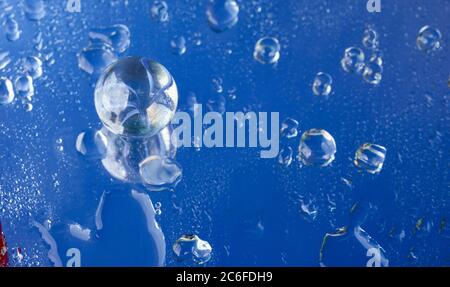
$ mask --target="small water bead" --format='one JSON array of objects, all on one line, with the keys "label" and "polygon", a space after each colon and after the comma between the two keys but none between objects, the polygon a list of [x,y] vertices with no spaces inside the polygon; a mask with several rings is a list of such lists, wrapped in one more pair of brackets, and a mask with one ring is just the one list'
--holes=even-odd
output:
[{"label": "small water bead", "polygon": [[362,75],[365,81],[373,85],[379,85],[382,79],[383,67],[376,62],[371,61],[365,65],[363,70]]},{"label": "small water bead", "polygon": [[216,32],[222,32],[231,28],[238,22],[239,18],[239,8],[238,3],[234,0],[209,0],[206,13],[208,22],[211,29]]},{"label": "small water bead", "polygon": [[208,242],[201,239],[196,235],[183,235],[174,243],[173,247],[173,251],[175,254],[178,261],[191,261],[197,264],[205,264],[211,259],[212,249],[211,245]]},{"label": "small water bead", "polygon": [[289,139],[294,138],[298,136],[298,132],[299,122],[296,120],[292,118],[287,118],[282,122],[281,129],[281,136]]},{"label": "small water bead", "polygon": [[143,183],[149,185],[153,187],[161,187],[162,189],[165,187],[171,188],[175,186],[181,180],[182,174],[182,170],[178,163],[172,159],[168,158],[162,158],[156,155],[151,155],[139,164],[139,171],[143,181]]},{"label": "small water bead", "polygon": [[79,68],[88,73],[91,74],[97,75],[103,72],[105,68],[114,62],[118,59],[116,54],[111,47],[106,45],[100,44],[95,44],[83,49],[78,55],[78,62]]},{"label": "small water bead", "polygon": [[25,12],[26,16],[29,20],[35,21],[39,21],[40,20],[44,17],[46,13],[45,8],[45,4],[43,0],[25,0],[24,7]]},{"label": "small water bead", "polygon": [[375,62],[377,65],[382,66],[383,66],[383,53],[381,51],[377,50],[372,53],[369,60],[371,62]]},{"label": "small water bead", "polygon": [[15,97],[14,90],[12,82],[8,79],[4,77],[0,77],[0,105],[6,105],[12,103]]},{"label": "small water bead", "polygon": [[212,80],[212,84],[213,90],[217,93],[222,93],[223,91],[223,82],[222,78],[215,78]]},{"label": "small water bead", "polygon": [[33,56],[29,56],[24,59],[24,66],[25,72],[33,78],[33,80],[37,79],[41,77],[43,73],[42,62],[38,57]]},{"label": "small water bead", "polygon": [[22,75],[17,78],[15,82],[15,88],[18,95],[25,98],[31,99],[31,98],[34,94],[34,88],[33,79],[31,76],[27,75]]},{"label": "small water bead", "polygon": [[154,1],[150,11],[151,15],[152,18],[160,22],[165,22],[169,21],[168,5],[167,4],[165,1]]},{"label": "small water bead", "polygon": [[81,132],[78,136],[76,140],[76,150],[81,154],[86,157],[90,159],[100,159],[104,158],[106,154],[107,140],[106,136],[100,131],[94,130],[87,130],[89,131]]},{"label": "small water bead", "polygon": [[332,90],[332,85],[333,81],[331,76],[328,74],[320,72],[316,76],[314,80],[312,88],[315,95],[318,96],[329,96]]},{"label": "small water bead", "polygon": [[299,148],[299,158],[305,165],[310,166],[317,166],[326,167],[334,161],[336,152],[336,144],[334,138],[327,131],[320,129],[312,129],[305,132],[302,136]]},{"label": "small water bead", "polygon": [[181,56],[182,55],[186,52],[187,48],[186,47],[186,40],[183,36],[179,36],[172,39],[170,43],[171,49],[173,54]]},{"label": "small water bead", "polygon": [[131,34],[127,26],[121,24],[117,24],[119,25],[114,25],[110,27],[92,29],[89,33],[89,37],[92,43],[99,41],[113,48],[113,50],[119,53],[122,53],[128,49],[130,45],[131,41]]},{"label": "small water bead", "polygon": [[365,58],[364,52],[359,48],[354,47],[350,47],[345,50],[343,58],[341,61],[341,65],[344,70],[345,71],[350,73],[357,72],[361,72],[364,66],[364,62]]},{"label": "small water bead", "polygon": [[37,32],[35,36],[34,35],[32,42],[33,40],[34,47],[37,51],[41,51],[43,47],[43,42],[42,32]]},{"label": "small water bead", "polygon": [[95,90],[95,104],[98,115],[105,126],[115,134],[130,137],[149,137],[156,134],[170,123],[175,113],[178,103],[178,92],[176,84],[172,76],[166,68],[157,62],[145,58],[133,57],[129,57],[121,59],[108,67],[101,76],[97,83]]},{"label": "small water bead", "polygon": [[272,64],[277,63],[280,58],[280,53],[281,47],[279,42],[276,38],[270,37],[264,37],[257,41],[255,47],[253,56],[255,60],[263,64]]},{"label": "small water bead", "polygon": [[364,31],[362,43],[368,49],[374,50],[378,49],[379,45],[379,39],[378,34],[375,30],[371,28],[368,28]]},{"label": "small water bead", "polygon": [[13,15],[9,15],[7,19],[4,24],[4,28],[6,35],[7,39],[10,41],[16,41],[20,38],[22,31],[21,31],[18,23],[15,19]]},{"label": "small water bead", "polygon": [[162,210],[161,209],[162,205],[161,202],[156,202],[154,206],[155,212],[156,215],[160,215],[162,214]]},{"label": "small water bead", "polygon": [[367,143],[361,146],[357,151],[355,155],[354,164],[361,169],[362,169],[369,173],[374,174],[380,173],[383,167],[387,151],[385,147],[378,145]]},{"label": "small water bead", "polygon": [[417,46],[421,51],[425,52],[429,52],[434,51],[440,48],[441,46],[441,42],[442,36],[441,32],[437,29],[429,26],[424,26],[419,32],[419,34],[416,41]]},{"label": "small water bead", "polygon": [[9,51],[2,51],[4,52],[0,52],[0,70],[2,70],[6,68],[11,62],[10,54]]},{"label": "small water bead", "polygon": [[279,164],[280,164],[287,167],[291,165],[293,160],[293,151],[291,147],[284,147],[286,148],[282,148],[278,156],[278,160]]},{"label": "small water bead", "polygon": [[33,106],[32,103],[28,103],[30,102],[26,103],[24,107],[25,107],[25,111],[27,112],[31,112],[33,110]]}]

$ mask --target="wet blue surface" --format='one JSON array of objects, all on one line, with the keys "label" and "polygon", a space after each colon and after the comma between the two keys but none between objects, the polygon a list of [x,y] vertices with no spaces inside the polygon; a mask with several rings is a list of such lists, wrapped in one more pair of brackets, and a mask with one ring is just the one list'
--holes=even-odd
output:
[{"label": "wet blue surface", "polygon": [[[23,32],[19,41],[9,42],[4,33],[0,34],[1,51],[8,50],[13,61],[0,74],[14,80],[21,72],[20,57],[40,54],[33,46],[32,38],[41,30],[44,44],[40,57],[45,59],[51,52],[55,62],[44,61],[44,76],[36,81],[32,112],[26,112],[21,99],[0,108],[0,217],[11,254],[18,247],[23,248],[24,260],[9,264],[19,266],[54,265],[48,256],[49,244],[44,241],[35,223],[53,222],[50,233],[60,247],[58,253],[63,266],[68,262],[67,249],[80,248],[82,266],[134,266],[195,264],[176,261],[171,246],[183,234],[196,234],[213,246],[213,255],[207,266],[318,266],[324,235],[345,226],[349,229],[360,226],[383,248],[391,266],[446,266],[450,265],[449,188],[449,72],[450,4],[448,0],[382,1],[382,13],[372,15],[366,11],[366,1],[238,1],[240,8],[239,21],[234,27],[221,33],[212,32],[206,21],[206,1],[168,1],[170,20],[162,24],[150,18],[151,1],[111,1],[83,0],[81,13],[67,13],[62,1],[48,0],[45,17],[39,22],[28,21],[19,4],[14,4],[13,12]],[[183,179],[173,192],[148,192],[152,203],[162,202],[162,213],[155,218],[162,231],[147,228],[155,210],[133,199],[131,191],[146,193],[145,188],[113,179],[98,161],[82,157],[75,149],[76,138],[81,131],[102,128],[94,107],[94,85],[97,79],[78,68],[77,53],[87,46],[89,29],[124,23],[131,31],[131,47],[120,56],[144,56],[162,63],[177,81],[181,109],[190,93],[195,93],[201,104],[218,96],[213,84],[213,79],[221,79],[225,95],[234,90],[237,99],[227,101],[227,111],[253,110],[280,113],[281,119],[292,117],[299,121],[300,134],[312,128],[324,128],[335,138],[337,146],[336,160],[326,168],[302,167],[296,159],[290,167],[282,167],[276,159],[260,159],[258,149],[207,149],[181,148],[177,154],[177,160],[183,168]],[[383,78],[379,86],[371,86],[358,75],[345,73],[339,64],[345,49],[352,46],[362,47],[362,34],[369,24],[379,32],[384,64]],[[326,265],[365,266],[369,259],[366,247],[350,232],[323,247]],[[385,166],[379,176],[359,172],[353,163],[354,152],[366,141],[387,147]],[[256,41],[265,36],[276,37],[281,45],[281,56],[277,66],[263,65],[252,59]],[[416,36],[424,25],[436,27],[442,32],[442,49],[431,53],[420,52],[416,47]],[[317,72],[326,72],[333,77],[333,92],[327,99],[314,96],[311,87]],[[92,230],[93,240],[87,243],[70,237],[66,227],[71,222]],[[176,36],[185,36],[187,49],[184,55],[174,55],[169,42]],[[97,232],[96,212],[105,192],[104,229]],[[299,137],[282,143],[291,146],[297,155]],[[308,215],[301,206],[308,205],[314,213]]]}]

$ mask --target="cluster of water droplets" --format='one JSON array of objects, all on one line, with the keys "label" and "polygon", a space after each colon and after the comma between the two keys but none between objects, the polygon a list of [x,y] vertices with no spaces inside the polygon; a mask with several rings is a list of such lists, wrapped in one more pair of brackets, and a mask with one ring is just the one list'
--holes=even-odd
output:
[{"label": "cluster of water droplets", "polygon": [[364,32],[362,40],[362,44],[366,50],[366,54],[361,48],[355,47],[350,47],[345,50],[343,57],[341,61],[341,66],[343,70],[349,73],[353,73],[360,74],[367,83],[374,85],[379,85],[382,79],[383,65],[382,53],[379,48],[379,36],[376,30],[372,27],[368,27]]},{"label": "cluster of water droplets", "polygon": [[78,54],[78,66],[84,71],[90,74],[99,75],[107,67],[118,59],[118,55],[124,53],[129,47],[131,42],[130,37],[131,37],[130,32],[127,26],[120,24],[119,24],[108,27],[93,29],[89,32],[89,45]]}]

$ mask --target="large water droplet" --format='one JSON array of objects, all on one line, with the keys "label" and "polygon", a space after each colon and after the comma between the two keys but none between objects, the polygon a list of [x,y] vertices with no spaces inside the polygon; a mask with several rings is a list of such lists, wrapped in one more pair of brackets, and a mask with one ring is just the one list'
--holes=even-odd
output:
[{"label": "large water droplet", "polygon": [[356,152],[355,157],[354,164],[361,169],[369,173],[374,174],[380,173],[383,167],[387,150],[385,147],[378,145],[366,143],[361,146]]},{"label": "large water droplet", "polygon": [[175,242],[173,246],[173,250],[176,256],[178,261],[191,261],[198,264],[204,264],[211,259],[212,247],[208,242],[201,239],[196,235],[183,235]]},{"label": "large water droplet", "polygon": [[234,26],[238,22],[239,16],[239,6],[235,0],[209,0],[206,14],[209,25],[213,31],[218,32],[222,32]]},{"label": "large water droplet", "polygon": [[174,80],[171,75],[164,66],[154,61],[148,59],[135,57],[129,57],[121,59],[109,67],[101,76],[97,83],[95,91],[95,104],[97,112],[103,124],[115,134],[131,137],[149,137],[157,134],[160,130],[168,125],[174,116],[178,102],[178,91]]},{"label": "large water droplet", "polygon": [[45,4],[43,0],[25,0],[24,7],[25,12],[26,16],[29,20],[36,21],[40,20],[44,17],[46,13],[45,8]]},{"label": "large water droplet", "polygon": [[22,75],[17,78],[15,82],[15,88],[18,95],[25,98],[31,99],[31,98],[34,94],[34,90],[33,79],[31,76],[27,75]]},{"label": "large water droplet", "polygon": [[344,71],[352,73],[355,72],[361,72],[364,66],[364,62],[365,58],[364,52],[360,49],[355,47],[350,47],[345,50],[343,59],[341,61],[341,65],[344,70]]},{"label": "large water droplet", "polygon": [[253,55],[255,60],[263,64],[273,64],[279,61],[281,47],[277,39],[272,37],[264,37],[257,41],[255,46]]},{"label": "large water droplet", "polygon": [[332,77],[328,74],[320,72],[316,76],[314,80],[312,88],[315,95],[318,96],[329,96],[332,90]]},{"label": "large water droplet", "polygon": [[180,166],[173,160],[169,158],[162,158],[156,155],[152,155],[143,161],[139,165],[140,170],[139,170],[144,184],[151,186],[151,187],[164,189],[164,187],[169,188],[175,187],[177,183],[181,180],[182,174],[182,170]]},{"label": "large water droplet", "polygon": [[417,43],[417,47],[422,51],[427,52],[433,51],[438,49],[441,47],[441,43],[440,43],[442,36],[441,32],[437,29],[429,26],[424,26],[419,32],[416,43]]},{"label": "large water droplet", "polygon": [[323,167],[327,166],[333,162],[335,158],[335,154],[337,150],[335,141],[333,137],[326,131],[321,129],[312,129],[305,132],[302,136],[299,148],[299,158],[305,165],[310,166],[319,166]]}]

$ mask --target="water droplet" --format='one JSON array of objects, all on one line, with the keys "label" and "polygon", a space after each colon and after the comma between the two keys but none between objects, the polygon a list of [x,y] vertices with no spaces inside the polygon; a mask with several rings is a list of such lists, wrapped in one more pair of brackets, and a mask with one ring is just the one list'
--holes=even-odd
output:
[{"label": "water droplet", "polygon": [[4,24],[4,29],[8,40],[11,41],[16,41],[20,38],[22,31],[21,31],[18,23],[15,19],[13,15],[9,15],[7,19]]},{"label": "water droplet", "polygon": [[42,61],[37,57],[31,56],[25,58],[23,63],[25,72],[33,78],[33,80],[37,79],[41,77],[43,73],[42,65]]},{"label": "water droplet", "polygon": [[239,8],[238,3],[234,0],[209,0],[206,13],[208,22],[211,29],[216,32],[222,32],[231,28],[238,22],[239,18]]},{"label": "water droplet", "polygon": [[298,132],[299,122],[296,120],[291,118],[287,118],[282,122],[281,129],[281,136],[289,139],[294,138],[298,136]]},{"label": "water droplet", "polygon": [[3,51],[5,52],[0,52],[0,70],[2,70],[6,68],[11,62],[11,59],[9,55],[10,53],[7,51]]},{"label": "water droplet", "polygon": [[172,51],[173,54],[182,56],[186,51],[187,50],[186,45],[186,41],[184,37],[182,36],[178,36],[180,37],[176,37],[171,40],[170,44]]},{"label": "water droplet", "polygon": [[33,79],[31,76],[27,75],[23,75],[19,77],[18,77],[15,82],[15,88],[18,95],[25,98],[31,99],[31,98],[34,94],[34,90]]},{"label": "water droplet", "polygon": [[255,60],[263,64],[273,64],[279,61],[281,47],[278,40],[276,38],[268,37],[264,37],[257,41],[257,42],[255,46],[254,53],[253,55]]},{"label": "water droplet", "polygon": [[162,206],[161,202],[156,202],[154,206],[156,216],[157,215],[161,215],[162,213],[162,209],[161,211]]},{"label": "water droplet", "polygon": [[168,5],[167,4],[165,1],[154,1],[150,11],[151,15],[152,18],[160,22],[165,22],[169,21]]},{"label": "water droplet", "polygon": [[117,56],[111,47],[106,45],[100,44],[95,44],[83,49],[78,55],[78,64],[80,68],[87,73],[97,75],[103,72],[105,68],[117,60]]},{"label": "water droplet", "polygon": [[333,83],[332,77],[328,74],[320,72],[316,76],[314,80],[312,88],[315,95],[318,96],[329,96],[332,90],[332,81]]},{"label": "water droplet", "polygon": [[437,29],[429,26],[424,26],[419,32],[416,43],[418,48],[422,51],[425,52],[429,52],[434,51],[440,48],[441,47],[441,43],[440,43],[442,36],[441,32]]},{"label": "water droplet", "polygon": [[14,94],[14,90],[12,82],[8,79],[4,77],[1,77],[0,80],[0,105],[5,105],[9,104],[13,102],[15,96]]},{"label": "water droplet", "polygon": [[317,166],[326,167],[334,161],[336,152],[336,144],[334,139],[327,131],[320,129],[312,129],[305,132],[302,136],[299,148],[299,158],[305,165],[310,166]]},{"label": "water droplet", "polygon": [[25,12],[26,16],[29,20],[35,21],[39,21],[40,20],[44,17],[46,13],[45,8],[45,4],[43,0],[25,0],[24,7]]},{"label": "water droplet", "polygon": [[315,220],[315,219],[317,216],[318,212],[311,202],[307,204],[302,200],[300,202],[300,211],[301,213],[304,217],[305,218],[309,220]]},{"label": "water droplet", "polygon": [[[169,157],[173,159],[176,153],[176,149],[171,140],[171,136],[172,130],[170,125],[160,131],[157,135],[150,137],[137,137],[127,138],[113,133],[104,127],[101,131],[105,136],[107,140],[106,156],[101,160],[104,167],[111,176],[125,182],[136,183],[142,183],[143,180],[140,174],[140,163],[153,154],[163,158]],[[147,185],[147,188],[152,191],[157,191],[165,189],[160,187],[151,187]]]},{"label": "water droplet", "polygon": [[76,140],[76,148],[79,153],[91,159],[102,159],[106,154],[107,140],[104,134],[100,131],[93,130],[89,130],[79,134]]},{"label": "water droplet", "polygon": [[362,74],[365,81],[373,85],[379,85],[382,79],[382,77],[383,67],[376,62],[371,61],[365,65]]},{"label": "water droplet", "polygon": [[364,66],[364,62],[365,58],[364,52],[360,49],[355,47],[350,47],[345,50],[343,59],[341,61],[341,65],[344,70],[345,71],[350,73],[357,72],[357,73],[361,72]]},{"label": "water droplet", "polygon": [[375,30],[371,28],[367,28],[364,32],[362,42],[365,47],[369,49],[374,50],[378,49],[379,45],[379,39],[378,34]]},{"label": "water droplet", "polygon": [[284,147],[286,148],[282,148],[278,156],[278,160],[279,164],[280,164],[287,167],[291,165],[293,160],[293,151],[291,147]]},{"label": "water droplet", "polygon": [[201,239],[196,235],[183,235],[177,240],[173,246],[173,250],[176,256],[178,261],[191,261],[197,264],[205,264],[211,259],[212,249],[211,245],[208,242]]},{"label": "water droplet", "polygon": [[385,147],[378,145],[366,143],[361,146],[356,152],[355,157],[354,164],[361,169],[365,170],[369,173],[374,174],[380,173],[383,167],[387,150]]},{"label": "water droplet", "polygon": [[101,76],[97,83],[95,90],[95,104],[97,112],[101,120],[106,127],[115,134],[130,137],[149,137],[154,135],[169,124],[173,117],[177,108],[178,100],[178,91],[174,80],[169,72],[160,64],[156,62],[145,58],[131,57],[127,57],[119,60],[110,66]]},{"label": "water droplet", "polygon": [[26,103],[25,106],[25,111],[27,112],[31,112],[33,110],[33,106],[32,103]]},{"label": "water droplet", "polygon": [[141,176],[144,183],[153,187],[162,187],[166,186],[170,188],[175,186],[181,179],[182,175],[182,170],[180,166],[174,160],[167,158],[162,158],[156,155],[152,155],[141,162],[139,166],[140,168],[139,172]]},{"label": "water droplet", "polygon": [[119,25],[114,25],[110,27],[93,29],[89,32],[89,36],[90,40],[93,44],[97,43],[99,41],[113,48],[113,50],[119,53],[122,53],[128,49],[130,45],[131,41],[131,35],[128,27],[122,24],[117,24]]}]

